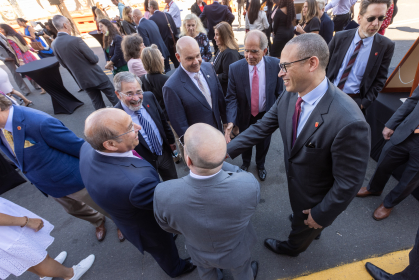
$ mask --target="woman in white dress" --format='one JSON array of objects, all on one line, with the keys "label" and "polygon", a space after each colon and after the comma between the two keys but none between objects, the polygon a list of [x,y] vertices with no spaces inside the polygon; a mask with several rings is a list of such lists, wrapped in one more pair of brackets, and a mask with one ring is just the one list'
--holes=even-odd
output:
[{"label": "woman in white dress", "polygon": [[95,257],[93,254],[71,268],[66,267],[62,265],[67,255],[65,251],[59,254],[55,260],[50,257],[46,250],[52,243],[54,238],[49,235],[54,227],[47,221],[41,218],[28,210],[5,199],[0,197],[0,279],[5,279],[11,274],[18,276],[22,275],[26,270],[36,274],[41,277],[41,280],[50,280],[54,277],[59,277],[68,280],[77,280],[90,268],[94,261]]}]

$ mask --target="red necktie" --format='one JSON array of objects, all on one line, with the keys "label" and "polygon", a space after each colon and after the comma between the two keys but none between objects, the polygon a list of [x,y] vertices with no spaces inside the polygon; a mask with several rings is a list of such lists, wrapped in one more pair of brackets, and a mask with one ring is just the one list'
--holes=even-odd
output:
[{"label": "red necktie", "polygon": [[254,73],[252,79],[251,98],[251,114],[255,117],[259,112],[259,79],[257,71],[257,66],[254,66]]},{"label": "red necktie", "polygon": [[347,80],[353,66],[355,62],[360,49],[364,41],[360,40],[357,45],[346,67],[342,75],[338,85],[337,87],[342,90],[343,90],[345,84]]},{"label": "red necktie", "polygon": [[141,159],[143,158],[134,150],[132,150],[133,155]]},{"label": "red necktie", "polygon": [[297,132],[299,120],[301,112],[301,105],[303,101],[304,100],[300,97],[298,97],[295,107],[295,110],[292,118],[293,132],[292,143],[292,147],[294,146],[297,136]]}]

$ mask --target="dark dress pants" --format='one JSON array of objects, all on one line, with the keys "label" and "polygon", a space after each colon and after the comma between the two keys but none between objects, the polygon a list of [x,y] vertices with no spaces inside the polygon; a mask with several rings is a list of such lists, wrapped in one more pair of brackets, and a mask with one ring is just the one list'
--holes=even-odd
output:
[{"label": "dark dress pants", "polygon": [[415,243],[415,244],[409,254],[409,264],[403,271],[392,276],[390,276],[390,280],[413,280],[418,279],[419,271],[419,228],[416,236]]},{"label": "dark dress pants", "polygon": [[165,181],[178,178],[176,169],[174,161],[171,153],[167,149],[163,149],[163,152],[161,156],[157,156],[157,162],[156,160],[157,170],[163,181]]},{"label": "dark dress pants", "polygon": [[85,90],[86,92],[89,96],[92,101],[93,105],[95,109],[96,110],[107,107],[106,106],[102,97],[101,92],[103,92],[114,107],[118,103],[119,99],[117,98],[113,84],[112,84],[109,79],[108,81],[97,86],[93,88],[86,88]]},{"label": "dark dress pants", "polygon": [[335,15],[333,19],[334,25],[334,30],[335,32],[342,31],[347,24],[349,23],[350,19],[350,13],[346,13],[348,14],[336,15]]},{"label": "dark dress pants", "polygon": [[[271,138],[271,134],[267,137],[256,145],[256,164],[258,169],[264,169],[265,159],[266,159],[266,155],[269,149]],[[242,153],[242,155],[243,165],[248,167],[250,165],[252,154],[252,148],[249,148],[248,150]],[[250,125],[255,124],[258,120],[262,118],[266,112],[262,112],[255,116],[251,115],[250,120]]]},{"label": "dark dress pants", "polygon": [[289,251],[296,253],[300,253],[305,251],[309,246],[314,239],[321,233],[324,228],[318,229],[310,228],[304,224],[304,220],[308,219],[308,215],[303,214],[299,214],[298,217],[295,212],[293,215],[292,226],[291,224],[292,229],[289,235],[288,240],[284,245]]},{"label": "dark dress pants", "polygon": [[393,145],[389,140],[385,145],[380,156],[375,172],[368,186],[368,191],[377,192],[382,192],[393,171],[401,165],[408,163],[399,182],[388,195],[384,198],[384,207],[391,208],[397,205],[419,186],[419,134],[412,134],[401,143],[397,145]]}]

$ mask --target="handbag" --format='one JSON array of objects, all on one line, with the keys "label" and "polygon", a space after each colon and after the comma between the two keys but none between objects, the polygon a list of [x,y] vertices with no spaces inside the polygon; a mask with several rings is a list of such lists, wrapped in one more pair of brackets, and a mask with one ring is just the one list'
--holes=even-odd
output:
[{"label": "handbag", "polygon": [[171,26],[167,18],[167,17],[166,13],[164,13],[169,29],[171,34],[174,45],[173,46],[175,54],[176,52],[176,42],[173,32],[171,28]]},{"label": "handbag", "polygon": [[35,42],[31,42],[30,44],[33,49],[39,51],[45,50],[44,49],[44,47],[40,42],[36,41]]}]

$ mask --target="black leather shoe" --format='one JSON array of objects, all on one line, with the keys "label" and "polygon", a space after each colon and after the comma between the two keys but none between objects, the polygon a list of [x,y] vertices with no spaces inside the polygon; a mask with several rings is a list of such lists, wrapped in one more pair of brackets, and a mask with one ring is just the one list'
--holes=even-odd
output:
[{"label": "black leather shoe", "polygon": [[253,261],[251,262],[251,266],[253,273],[254,279],[256,279],[258,272],[258,263],[257,261]]},{"label": "black leather shoe", "polygon": [[319,240],[321,236],[321,233],[319,233],[319,234],[316,238],[315,236],[315,240]]},{"label": "black leather shoe", "polygon": [[184,259],[185,263],[186,262],[185,266],[183,270],[178,276],[179,276],[190,273],[191,272],[197,267],[192,263],[191,258]]},{"label": "black leather shoe", "polygon": [[370,275],[376,280],[390,280],[390,276],[393,275],[386,272],[378,267],[369,262],[368,261],[365,265],[366,268]]},{"label": "black leather shoe", "polygon": [[258,174],[261,181],[265,181],[266,179],[267,173],[266,169],[258,169]]},{"label": "black leather shoe", "polygon": [[243,165],[240,167],[242,170],[247,172],[248,170],[248,166]]},{"label": "black leather shoe", "polygon": [[265,247],[278,254],[291,256],[292,257],[296,257],[300,254],[298,253],[292,252],[290,249],[286,248],[281,244],[285,242],[283,242],[273,239],[265,239],[264,243]]}]

